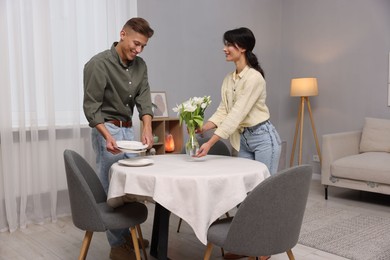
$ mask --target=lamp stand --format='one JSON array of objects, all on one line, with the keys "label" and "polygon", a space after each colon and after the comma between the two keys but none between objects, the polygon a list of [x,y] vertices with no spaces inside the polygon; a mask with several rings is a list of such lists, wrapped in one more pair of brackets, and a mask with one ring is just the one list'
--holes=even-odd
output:
[{"label": "lamp stand", "polygon": [[298,113],[296,124],[295,132],[292,151],[290,159],[290,167],[294,166],[293,165],[295,152],[297,138],[298,134],[298,130],[300,130],[299,142],[299,146],[298,165],[302,165],[302,152],[303,134],[304,112],[305,105],[305,101],[306,101],[310,118],[317,151],[321,166],[322,160],[321,152],[320,150],[317,136],[311,109],[310,102],[308,97],[303,97],[302,95]]}]

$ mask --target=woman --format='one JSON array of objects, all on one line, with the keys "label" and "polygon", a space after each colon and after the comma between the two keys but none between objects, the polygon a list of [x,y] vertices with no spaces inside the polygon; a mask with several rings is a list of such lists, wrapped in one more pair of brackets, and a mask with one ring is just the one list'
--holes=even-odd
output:
[{"label": "woman", "polygon": [[255,38],[252,32],[247,28],[239,28],[225,32],[223,37],[225,46],[224,51],[227,61],[235,62],[236,70],[225,77],[222,86],[222,100],[217,110],[199,132],[203,132],[212,129],[216,128],[215,132],[208,142],[204,143],[200,148],[197,154],[198,157],[205,156],[213,145],[221,138],[225,139],[229,138],[232,146],[238,152],[238,156],[252,159],[265,163],[271,174],[276,173],[278,165],[281,149],[281,140],[275,128],[269,120],[270,116],[268,108],[265,103],[266,97],[266,83],[264,79],[264,72],[260,66],[256,56],[252,52],[255,45]]},{"label": "woman", "polygon": [[[281,140],[275,128],[269,120],[270,116],[269,110],[265,103],[266,97],[266,83],[264,79],[264,73],[258,62],[256,55],[252,53],[256,41],[252,31],[247,28],[239,28],[225,32],[223,37],[224,41],[224,52],[226,56],[226,60],[235,63],[236,68],[234,72],[228,74],[223,81],[221,92],[222,98],[221,102],[217,110],[198,132],[202,132],[216,128],[212,137],[200,147],[196,157],[201,157],[207,155],[211,147],[220,139],[229,139],[232,146],[238,152],[237,156],[256,160],[265,164],[268,168],[271,174],[276,173],[279,161],[281,149]],[[226,258],[232,259],[235,257],[225,254]],[[267,259],[270,257],[261,257],[261,259]]]}]

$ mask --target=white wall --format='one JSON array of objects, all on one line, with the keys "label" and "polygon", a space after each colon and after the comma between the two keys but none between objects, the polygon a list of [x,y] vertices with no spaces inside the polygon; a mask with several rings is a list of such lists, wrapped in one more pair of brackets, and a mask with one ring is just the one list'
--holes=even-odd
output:
[{"label": "white wall", "polygon": [[[138,15],[149,20],[156,32],[142,55],[148,63],[151,89],[167,91],[169,109],[190,96],[211,95],[214,102],[206,117],[214,111],[220,100],[220,87],[223,77],[234,68],[233,64],[226,63],[222,51],[222,35],[227,30],[246,25],[253,30],[257,38],[256,52],[266,73],[268,97],[267,102],[271,112],[271,120],[276,126],[282,138],[287,141],[288,160],[290,155],[299,99],[289,96],[290,79],[296,77],[318,77],[320,95],[311,99],[317,132],[321,143],[321,134],[361,128],[365,116],[390,118],[390,109],[387,104],[388,54],[390,50],[390,0],[326,0],[257,0],[239,1],[225,0],[173,1],[143,0],[138,2]],[[314,140],[307,120],[304,131],[304,152],[303,161],[307,163],[311,162],[312,155],[316,153]],[[171,117],[176,115],[170,111]]]}]

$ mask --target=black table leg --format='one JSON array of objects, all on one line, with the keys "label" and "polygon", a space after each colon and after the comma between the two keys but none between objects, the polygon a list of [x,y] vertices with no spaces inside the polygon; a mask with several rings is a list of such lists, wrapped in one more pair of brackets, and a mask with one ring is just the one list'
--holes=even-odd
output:
[{"label": "black table leg", "polygon": [[167,253],[168,241],[169,227],[169,223],[170,211],[166,209],[162,206],[156,202],[155,206],[155,210],[154,217],[152,234],[150,251],[150,255],[160,260],[168,260]]}]

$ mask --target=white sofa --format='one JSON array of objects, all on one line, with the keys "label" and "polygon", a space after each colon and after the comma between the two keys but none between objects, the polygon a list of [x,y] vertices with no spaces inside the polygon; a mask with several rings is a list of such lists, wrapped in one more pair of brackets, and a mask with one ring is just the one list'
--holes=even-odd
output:
[{"label": "white sofa", "polygon": [[390,120],[373,118],[366,118],[362,131],[356,131],[322,135],[322,152],[323,156],[321,174],[321,181],[325,188],[325,200],[328,196],[328,187],[333,186],[353,189],[386,194],[390,194]]}]

